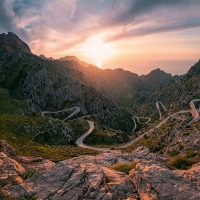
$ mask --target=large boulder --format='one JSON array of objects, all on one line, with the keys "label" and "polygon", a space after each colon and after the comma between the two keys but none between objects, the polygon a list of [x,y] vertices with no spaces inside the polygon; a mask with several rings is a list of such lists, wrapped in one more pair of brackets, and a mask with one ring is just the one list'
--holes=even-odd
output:
[{"label": "large boulder", "polygon": [[142,161],[137,164],[135,169],[131,170],[130,174],[129,175],[135,186],[138,193],[139,193],[141,200],[195,200],[199,200],[200,198],[200,191],[196,186],[196,185],[184,178],[178,175],[159,162],[153,161]]},{"label": "large boulder", "polygon": [[1,180],[8,184],[14,184],[23,182],[22,178],[18,175],[20,175],[26,172],[25,171],[24,167],[15,160],[11,158],[7,157],[7,155],[2,152],[0,154],[0,180]]},{"label": "large boulder", "polygon": [[72,200],[85,199],[105,200],[120,199],[136,199],[137,195],[133,185],[130,180],[128,176],[124,173],[115,171],[105,167],[103,167],[98,164],[88,162],[82,163],[75,159],[69,162],[67,161],[59,162],[54,166],[42,173],[40,173],[34,177],[29,179],[18,185],[6,187],[2,190],[12,196],[14,196],[19,199],[23,197],[27,198],[36,197],[39,199],[65,200],[68,199]]}]

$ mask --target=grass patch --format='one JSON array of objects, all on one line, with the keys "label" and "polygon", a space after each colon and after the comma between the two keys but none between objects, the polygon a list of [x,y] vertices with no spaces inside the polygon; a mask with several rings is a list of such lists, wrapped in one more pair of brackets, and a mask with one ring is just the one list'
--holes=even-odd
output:
[{"label": "grass patch", "polygon": [[99,152],[89,149],[84,149],[79,147],[75,145],[42,145],[38,143],[33,142],[30,146],[27,146],[27,147],[16,152],[18,154],[26,156],[42,157],[43,158],[52,160],[53,162],[57,162],[59,161],[68,159],[82,155],[97,155],[98,153]]},{"label": "grass patch", "polygon": [[[16,153],[21,155],[41,157],[49,159],[58,160],[62,160],[74,157],[76,156],[89,154],[91,155],[95,155],[99,152],[93,150],[87,149],[83,149],[74,145],[70,145],[69,142],[62,145],[61,144],[64,139],[61,133],[62,129],[65,124],[63,124],[58,120],[51,119],[51,123],[59,125],[59,126],[53,128],[54,132],[50,131],[44,132],[43,135],[38,135],[34,140],[34,141],[24,148],[16,151]],[[0,115],[0,139],[5,141],[9,144],[15,149],[19,149],[31,141],[32,139],[38,132],[52,128],[49,123],[49,117],[41,117],[19,116],[8,115],[4,115]],[[78,129],[77,127],[75,132],[69,132],[74,139],[73,142],[81,135],[88,130],[88,124],[86,121],[83,125],[81,122],[76,122],[77,125],[80,125]],[[61,143],[55,145],[52,141],[58,142],[59,139]],[[73,130],[73,128],[69,127]]]},{"label": "grass patch", "polygon": [[32,171],[27,171],[27,172],[21,175],[21,177],[24,181],[25,180],[34,176],[34,174],[35,176],[37,172],[35,171],[37,170],[30,170]]},{"label": "grass patch", "polygon": [[88,145],[92,145],[97,146],[102,145],[106,146],[118,144],[120,143],[116,137],[116,136],[115,132],[114,132],[107,130],[99,130],[97,133],[97,130],[95,130],[85,139],[84,143]]},{"label": "grass patch", "polygon": [[187,158],[196,157],[194,156],[198,155],[198,153],[194,151],[187,151],[186,156]]},{"label": "grass patch", "polygon": [[77,136],[76,139],[77,139],[82,135],[89,129],[89,125],[87,121],[83,119],[73,119],[75,120],[71,120],[66,123],[67,126],[71,128],[76,135]]},{"label": "grass patch", "polygon": [[16,99],[13,99],[8,90],[3,88],[0,88],[0,114],[9,114],[20,115],[24,113],[28,113],[27,112],[28,109],[26,104],[25,101],[21,101]]},{"label": "grass patch", "polygon": [[[81,155],[89,155],[95,155],[99,152],[88,149],[83,149],[74,145],[74,142],[84,133],[89,129],[88,123],[83,119],[79,119],[71,120],[66,123],[60,120],[47,117],[43,117],[38,113],[34,116],[27,112],[26,111],[27,107],[23,101],[17,100],[12,97],[7,89],[0,88],[0,140],[5,140],[9,144],[15,149],[19,149],[21,150],[15,150],[17,154],[28,156],[33,156],[47,158],[55,161],[59,161]],[[44,132],[34,139],[32,143],[25,147],[23,146],[30,142],[35,135],[40,132]],[[71,138],[70,142],[67,138]],[[23,149],[19,148],[24,147]]]},{"label": "grass patch", "polygon": [[186,170],[190,168],[193,164],[195,164],[199,162],[199,160],[191,159],[184,156],[178,156],[170,160],[169,164],[174,167],[178,169]]},{"label": "grass patch", "polygon": [[136,166],[138,162],[134,162],[130,163],[122,163],[116,164],[108,168],[114,169],[114,170],[123,172],[127,174],[129,174],[130,170],[134,169]]},{"label": "grass patch", "polygon": [[176,156],[176,155],[180,154],[180,151],[178,150],[174,150],[170,152],[169,151],[169,155],[172,157]]},{"label": "grass patch", "polygon": [[131,152],[137,148],[141,146],[145,146],[150,149],[151,152],[156,152],[162,150],[163,146],[161,144],[160,146],[160,141],[158,137],[154,138],[153,138],[149,136],[145,138],[144,137],[139,140],[131,145],[132,146],[127,147],[121,150],[124,152]]},{"label": "grass patch", "polygon": [[5,179],[0,179],[0,189],[4,187],[5,185],[6,187],[7,181]]}]

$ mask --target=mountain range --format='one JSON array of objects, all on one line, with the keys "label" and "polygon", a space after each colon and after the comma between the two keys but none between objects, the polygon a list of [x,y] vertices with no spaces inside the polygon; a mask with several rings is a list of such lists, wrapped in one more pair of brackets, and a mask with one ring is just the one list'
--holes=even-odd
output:
[{"label": "mountain range", "polygon": [[167,199],[186,200],[200,200],[200,121],[191,114],[191,100],[197,100],[194,105],[198,113],[200,109],[200,61],[193,65],[188,72],[181,76],[173,76],[158,68],[145,75],[140,75],[121,69],[101,69],[93,65],[80,60],[74,56],[66,56],[59,59],[48,58],[43,55],[38,56],[33,54],[28,45],[12,32],[0,34],[0,173],[0,199],[4,200],[27,199],[89,199],[109,200],[113,199],[140,200],[163,200]]}]

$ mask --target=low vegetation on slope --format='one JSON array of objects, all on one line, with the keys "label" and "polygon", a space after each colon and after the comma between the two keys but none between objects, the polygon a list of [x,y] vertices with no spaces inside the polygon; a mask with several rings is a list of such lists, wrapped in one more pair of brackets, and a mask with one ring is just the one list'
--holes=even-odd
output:
[{"label": "low vegetation on slope", "polygon": [[89,129],[89,125],[85,120],[77,119],[71,120],[66,123],[60,120],[47,117],[42,117],[39,113],[33,112],[33,110],[28,106],[26,101],[20,101],[13,98],[6,89],[0,87],[0,139],[4,140],[8,143],[15,149],[18,154],[24,155],[41,156],[45,158],[50,158],[56,160],[61,160],[84,154],[95,154],[98,152],[90,150],[77,147],[74,143],[79,137]]},{"label": "low vegetation on slope", "polygon": [[102,125],[99,120],[98,116],[93,115],[90,119],[90,120],[94,122],[94,127],[95,127],[93,131],[84,141],[84,143],[91,146],[106,147],[112,147],[117,145],[128,141],[129,139],[127,133],[122,131],[111,129],[108,128]]},{"label": "low vegetation on slope", "polygon": [[139,111],[141,115],[147,115],[155,117],[156,112],[154,112],[155,110],[155,103],[156,101],[160,101],[165,105],[168,110],[168,111],[173,112],[182,110],[189,109],[189,104],[188,104],[190,100],[200,98],[200,88],[199,84],[200,80],[200,61],[195,64],[195,65],[191,67],[189,71],[178,80],[176,81],[172,81],[164,87],[160,87],[147,98],[144,103],[140,108]]},{"label": "low vegetation on slope", "polygon": [[111,166],[110,168],[115,170],[118,171],[125,172],[123,173],[129,174],[130,170],[134,169],[136,167],[137,163],[138,162],[134,162],[130,163],[119,163]]},{"label": "low vegetation on slope", "polygon": [[[146,135],[138,141],[127,148],[123,149],[124,152],[130,152],[140,146],[145,146],[149,148],[151,152],[155,152],[163,156],[167,157],[171,157],[169,164],[177,168],[182,169],[188,169],[191,165],[200,161],[199,148],[200,150],[200,140],[199,136],[200,132],[200,121],[192,121],[191,114],[179,114],[172,118],[168,120],[166,124],[162,125],[159,129],[155,130],[148,135]],[[137,133],[142,135],[143,131],[142,130]]]}]

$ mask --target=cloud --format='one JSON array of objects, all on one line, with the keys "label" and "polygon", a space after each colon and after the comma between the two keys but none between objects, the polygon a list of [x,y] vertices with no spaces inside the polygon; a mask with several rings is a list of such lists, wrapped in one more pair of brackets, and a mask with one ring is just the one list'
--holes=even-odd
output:
[{"label": "cloud", "polygon": [[112,34],[106,36],[105,41],[106,42],[110,42],[119,40],[123,40],[133,38],[162,33],[177,32],[185,31],[191,29],[200,28],[200,17],[198,16],[194,16],[191,18],[187,18],[187,16],[178,20],[177,19],[173,19],[173,15],[168,18],[161,18],[157,21],[153,20],[149,20],[148,23],[142,23],[142,21],[146,22],[145,17],[144,19],[140,21],[140,26],[134,26],[129,27],[129,29],[125,31],[120,30],[122,31],[111,33]]},{"label": "cloud", "polygon": [[109,42],[124,39],[144,36],[147,35],[173,31],[178,31],[193,28],[200,27],[200,13],[199,15],[200,4],[200,0],[133,0],[100,0],[96,1],[88,0],[36,0],[32,1],[28,0],[1,0],[0,15],[0,31],[12,31],[30,44],[34,52],[48,51],[51,47],[51,52],[55,49],[57,53],[63,51],[67,48],[72,48],[82,43],[86,40],[94,35],[101,35],[105,36],[105,41]]},{"label": "cloud", "polygon": [[[29,35],[27,30],[24,27],[20,26],[21,22],[22,22],[23,18],[26,19],[25,14],[24,16],[20,15],[18,11],[14,9],[17,4],[18,6],[17,1],[19,3],[20,0],[1,0],[0,13],[0,31],[3,32],[9,31],[13,32],[21,37],[26,40],[30,39],[29,38]],[[23,6],[20,8],[23,8],[25,10]],[[26,13],[25,11],[24,13]]]},{"label": "cloud", "polygon": [[151,12],[156,9],[158,9],[161,7],[169,7],[173,8],[175,7],[181,11],[182,7],[187,7],[193,5],[198,7],[200,6],[200,2],[197,0],[189,0],[191,1],[185,0],[177,0],[179,1],[171,0],[146,0],[148,1],[135,0],[129,1],[131,0],[126,0],[122,1],[118,0],[115,4],[121,4],[120,9],[119,8],[117,13],[110,18],[111,19],[107,21],[108,25],[113,25],[126,24],[131,22],[136,18],[141,15],[144,14]]},{"label": "cloud", "polygon": [[13,19],[15,14],[12,9],[12,7],[13,1],[11,0],[1,0],[0,13],[0,28],[2,29],[11,30],[11,27],[15,26],[14,23],[15,20]]}]

